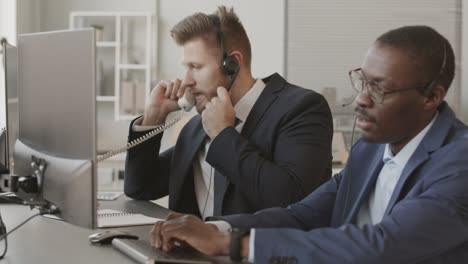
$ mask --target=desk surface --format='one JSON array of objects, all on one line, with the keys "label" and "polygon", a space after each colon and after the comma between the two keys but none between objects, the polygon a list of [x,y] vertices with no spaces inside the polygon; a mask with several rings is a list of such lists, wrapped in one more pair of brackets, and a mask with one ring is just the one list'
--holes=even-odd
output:
[{"label": "desk surface", "polygon": [[[8,236],[8,249],[5,259],[1,260],[3,264],[18,263],[68,263],[72,264],[77,263],[132,263],[132,261],[124,255],[116,250],[110,245],[94,245],[89,242],[88,236],[98,231],[79,227],[60,221],[48,218],[39,215]],[[115,209],[120,211],[140,213],[159,218],[165,218],[169,212],[169,210],[153,203],[148,201],[136,201],[123,196],[116,201],[99,201],[99,208]],[[8,230],[10,230],[30,216],[38,212],[35,210],[31,210],[26,206],[10,204],[0,204],[0,212]],[[115,228],[137,234],[142,240],[149,240],[149,233],[152,226],[142,226]],[[4,247],[4,243],[0,241],[0,252],[3,252]],[[225,258],[220,258],[220,262],[229,263]]]}]

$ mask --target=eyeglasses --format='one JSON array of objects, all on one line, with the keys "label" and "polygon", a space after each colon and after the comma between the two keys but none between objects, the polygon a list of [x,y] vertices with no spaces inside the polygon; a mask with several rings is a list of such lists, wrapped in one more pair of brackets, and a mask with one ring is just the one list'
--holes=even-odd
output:
[{"label": "eyeglasses", "polygon": [[441,77],[445,69],[447,58],[447,52],[446,47],[445,40],[441,39],[444,52],[441,65],[440,70],[436,76],[427,85],[422,88],[415,87],[411,88],[395,90],[391,91],[385,91],[380,83],[374,81],[370,81],[366,80],[361,68],[359,68],[349,71],[349,76],[352,86],[356,93],[351,97],[353,102],[356,96],[364,91],[364,87],[367,86],[369,95],[375,103],[382,104],[384,100],[385,95],[390,94],[407,91],[414,90],[420,90],[423,94],[427,96],[431,92],[433,87]]},{"label": "eyeglasses", "polygon": [[[366,79],[362,72],[362,68],[359,68],[349,71],[349,76],[352,86],[356,93],[353,97],[353,99],[359,94],[363,92],[365,87],[367,87],[369,95],[374,102],[379,104],[383,103],[385,95],[390,94],[407,91],[413,90],[417,90],[422,89],[415,87],[409,88],[390,91],[383,91],[385,90],[380,83],[373,81],[366,80]],[[431,82],[429,85],[433,84]]]}]

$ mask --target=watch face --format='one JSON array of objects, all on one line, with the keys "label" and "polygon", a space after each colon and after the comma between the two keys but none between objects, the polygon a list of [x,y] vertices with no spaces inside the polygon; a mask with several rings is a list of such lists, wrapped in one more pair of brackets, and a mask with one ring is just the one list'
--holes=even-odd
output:
[{"label": "watch face", "polygon": [[250,233],[250,229],[234,228],[233,228],[231,232],[230,253],[230,259],[234,261],[240,261],[242,260],[241,251],[241,244],[242,238],[246,235]]}]

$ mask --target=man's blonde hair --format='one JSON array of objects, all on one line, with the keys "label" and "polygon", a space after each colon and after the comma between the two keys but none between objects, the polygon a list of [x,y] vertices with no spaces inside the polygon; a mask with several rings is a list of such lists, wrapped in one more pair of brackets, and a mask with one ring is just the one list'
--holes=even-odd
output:
[{"label": "man's blonde hair", "polygon": [[[214,47],[221,48],[220,45],[224,46],[225,51],[229,53],[236,50],[242,53],[244,60],[244,64],[249,70],[251,63],[251,48],[249,39],[243,26],[238,17],[234,12],[233,8],[227,8],[224,6],[219,6],[216,12],[212,14],[196,13],[185,18],[174,26],[170,31],[171,35],[178,45],[183,45],[190,41],[201,37],[209,47]],[[224,36],[220,38],[221,33]],[[221,59],[221,50],[219,53]],[[223,41],[222,45],[220,41]]]}]

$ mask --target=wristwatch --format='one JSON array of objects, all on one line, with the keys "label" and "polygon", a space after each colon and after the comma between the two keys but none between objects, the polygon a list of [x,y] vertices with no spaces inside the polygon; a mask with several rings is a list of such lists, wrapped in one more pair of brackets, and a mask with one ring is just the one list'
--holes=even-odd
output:
[{"label": "wristwatch", "polygon": [[230,254],[230,258],[232,261],[239,262],[242,260],[241,251],[241,244],[242,238],[246,235],[250,233],[250,230],[248,229],[237,228],[233,228],[231,232],[230,247],[230,251],[229,249]]}]

